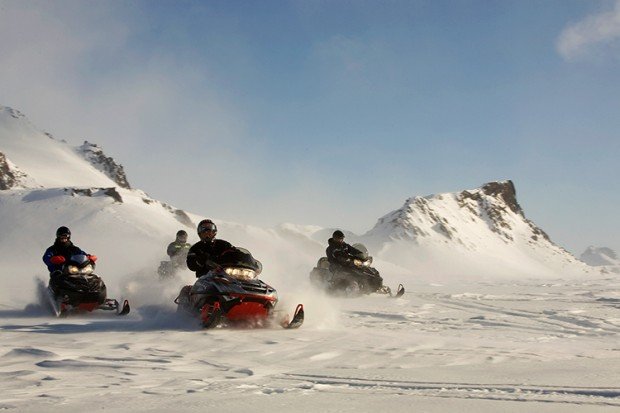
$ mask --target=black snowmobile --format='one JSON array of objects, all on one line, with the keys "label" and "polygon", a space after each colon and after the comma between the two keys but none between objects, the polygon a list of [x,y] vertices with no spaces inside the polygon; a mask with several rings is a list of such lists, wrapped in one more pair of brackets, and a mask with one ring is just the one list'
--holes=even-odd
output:
[{"label": "black snowmobile", "polygon": [[220,259],[220,267],[198,278],[194,285],[183,287],[175,301],[178,310],[199,317],[204,328],[213,328],[220,324],[233,325],[245,327],[267,327],[275,322],[286,328],[292,329],[300,327],[304,320],[303,305],[299,304],[291,320],[275,308],[278,301],[277,293],[275,289],[257,278],[262,270],[262,265],[258,260],[254,259],[247,249],[233,247],[223,253]]},{"label": "black snowmobile", "polygon": [[404,287],[400,283],[396,294],[392,294],[391,289],[387,286],[383,285],[383,280],[378,271],[372,267],[372,257],[369,256],[367,248],[362,244],[353,244],[350,256],[340,265],[331,265],[327,257],[321,257],[318,261],[317,266],[310,272],[310,279],[313,285],[333,295],[352,297],[374,293],[387,294],[392,297],[398,298],[404,294]]},{"label": "black snowmobile", "polygon": [[129,314],[130,308],[128,301],[124,300],[121,306],[117,300],[107,298],[107,289],[102,279],[94,273],[96,257],[79,254],[71,256],[68,261],[61,256],[52,257],[52,263],[57,264],[62,264],[62,269],[51,274],[47,293],[50,305],[56,316],[64,315],[74,312],[90,312],[96,310],[116,311],[119,316]]}]

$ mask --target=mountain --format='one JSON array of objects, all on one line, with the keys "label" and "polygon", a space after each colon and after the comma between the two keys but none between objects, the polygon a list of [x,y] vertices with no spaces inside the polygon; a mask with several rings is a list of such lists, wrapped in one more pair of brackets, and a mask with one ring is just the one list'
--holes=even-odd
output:
[{"label": "mountain", "polygon": [[[37,128],[19,111],[0,105],[0,227],[2,231],[0,242],[0,254],[3,258],[0,267],[0,303],[15,302],[31,302],[34,297],[34,277],[48,278],[41,257],[44,250],[53,243],[56,228],[64,224],[72,230],[72,240],[83,249],[100,257],[96,268],[103,277],[112,296],[122,290],[129,294],[140,288],[152,291],[152,286],[146,284],[157,279],[156,270],[160,260],[167,259],[165,248],[179,229],[185,229],[190,235],[190,242],[199,241],[195,232],[196,224],[210,212],[205,210],[202,215],[192,214],[152,198],[141,190],[131,189],[123,167],[107,156],[99,146],[90,142],[74,147]],[[320,244],[314,243],[297,252],[298,244],[292,243],[277,230],[221,221],[216,217],[208,216],[216,220],[222,237],[237,245],[247,247],[264,263],[265,273],[268,280],[280,279],[277,284],[283,288],[294,288],[300,281],[289,275],[306,273],[321,252]],[[193,274],[185,273],[185,282],[192,282]],[[137,278],[143,281],[137,284],[133,280]],[[171,302],[174,297],[166,297]]]},{"label": "mountain", "polygon": [[384,216],[362,237],[375,249],[380,251],[378,255],[385,260],[407,265],[410,271],[424,273],[429,272],[439,277],[459,275],[467,277],[488,276],[494,277],[511,276],[529,277],[550,276],[567,273],[581,273],[588,269],[568,252],[552,242],[546,233],[526,217],[517,200],[514,183],[508,180],[488,183],[479,188],[455,193],[445,193],[422,197],[418,196],[407,199],[402,207]]},{"label": "mountain", "polygon": [[597,267],[602,267],[602,271],[609,272],[620,273],[620,261],[616,252],[610,248],[590,246],[580,255],[580,260],[590,266]]},{"label": "mountain", "polygon": [[84,153],[77,148],[72,147],[65,142],[54,139],[51,134],[39,130],[20,112],[7,107],[0,106],[0,152],[2,156],[2,174],[0,181],[5,182],[4,189],[19,188],[40,188],[63,187],[114,187],[118,184],[107,175],[101,172],[94,164],[87,160]]},{"label": "mountain", "polygon": [[[187,229],[191,242],[198,241],[194,225],[206,216],[217,221],[220,236],[236,245],[248,248],[263,262],[265,278],[281,291],[306,287],[309,272],[323,252],[334,229],[308,225],[284,224],[272,229],[218,220],[207,210],[192,214],[152,198],[140,190],[131,188],[123,167],[107,156],[99,146],[90,142],[74,147],[37,128],[20,111],[0,106],[0,226],[3,236],[0,241],[1,271],[0,303],[6,300],[20,301],[32,299],[33,277],[48,277],[40,257],[53,240],[56,228],[64,224],[72,229],[74,243],[100,258],[97,269],[106,281],[112,294],[116,291],[152,290],[152,286],[131,283],[140,273],[149,284],[155,279],[155,272],[160,260],[166,259],[165,248],[178,229]],[[392,285],[412,279],[431,282],[457,280],[463,278],[508,277],[553,278],[597,273],[552,242],[545,232],[527,219],[516,198],[515,187],[511,181],[491,182],[477,189],[407,199],[402,207],[380,218],[374,228],[360,236],[343,229],[349,243],[362,242],[367,244],[386,282]],[[192,273],[187,273],[184,281],[192,283]]]}]

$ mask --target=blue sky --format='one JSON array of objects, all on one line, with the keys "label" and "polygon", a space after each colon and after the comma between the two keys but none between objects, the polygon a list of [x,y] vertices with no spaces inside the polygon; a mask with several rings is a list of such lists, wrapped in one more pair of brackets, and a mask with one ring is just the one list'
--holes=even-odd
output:
[{"label": "blue sky", "polygon": [[363,233],[382,215],[401,206],[406,197],[474,188],[493,180],[513,179],[527,216],[548,232],[553,240],[578,255],[591,243],[620,249],[619,189],[620,121],[620,0],[476,1],[118,1],[112,2],[0,0],[0,103],[21,110],[37,125],[70,142],[94,141],[126,167],[131,184],[164,201],[196,213],[232,221],[271,225],[284,222],[340,227]]}]

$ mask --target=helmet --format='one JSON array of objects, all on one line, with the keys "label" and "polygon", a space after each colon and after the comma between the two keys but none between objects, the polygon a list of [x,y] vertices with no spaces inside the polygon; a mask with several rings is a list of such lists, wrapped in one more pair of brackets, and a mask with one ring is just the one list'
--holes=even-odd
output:
[{"label": "helmet", "polygon": [[200,221],[197,228],[198,235],[199,234],[208,230],[213,230],[217,232],[217,226],[211,220],[207,219]]},{"label": "helmet", "polygon": [[62,226],[58,228],[56,232],[56,238],[58,238],[61,236],[65,235],[70,237],[71,235],[71,233],[68,227],[64,226]]},{"label": "helmet", "polygon": [[183,236],[187,237],[188,234],[187,233],[185,230],[179,230],[176,234],[176,236],[177,238]]},{"label": "helmet", "polygon": [[344,233],[342,231],[338,230],[335,230],[332,236],[334,238],[345,238]]}]

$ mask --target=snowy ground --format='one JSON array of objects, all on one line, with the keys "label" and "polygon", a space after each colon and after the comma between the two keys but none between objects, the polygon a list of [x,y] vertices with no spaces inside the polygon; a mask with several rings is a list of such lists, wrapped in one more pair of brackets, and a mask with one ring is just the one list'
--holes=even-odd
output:
[{"label": "snowy ground", "polygon": [[[135,296],[134,311],[126,318],[93,315],[54,320],[33,304],[25,309],[0,306],[0,411],[91,411],[101,406],[112,411],[326,411],[507,412],[611,412],[620,410],[620,281],[616,278],[581,281],[524,281],[441,285],[410,283],[403,299],[389,299],[379,296],[337,300],[309,292],[302,293],[306,309],[306,324],[298,330],[199,330],[191,320],[177,318],[172,305],[148,304],[143,297]],[[160,296],[173,295],[178,285],[165,285],[155,288]]]}]

